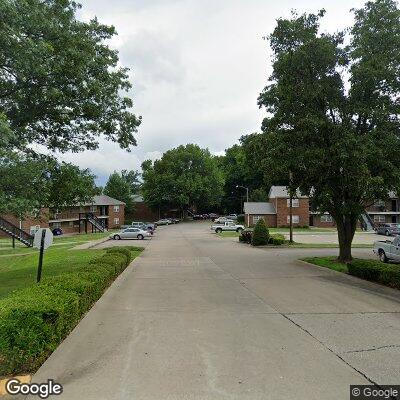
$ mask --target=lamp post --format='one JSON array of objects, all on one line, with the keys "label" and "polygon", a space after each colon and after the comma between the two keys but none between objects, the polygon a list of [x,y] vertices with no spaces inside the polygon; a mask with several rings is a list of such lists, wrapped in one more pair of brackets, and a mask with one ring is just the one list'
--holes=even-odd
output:
[{"label": "lamp post", "polygon": [[[249,189],[250,188],[239,185],[236,185],[236,188],[242,188],[246,190],[246,202],[249,202]],[[247,227],[249,227],[249,216],[247,213]]]}]

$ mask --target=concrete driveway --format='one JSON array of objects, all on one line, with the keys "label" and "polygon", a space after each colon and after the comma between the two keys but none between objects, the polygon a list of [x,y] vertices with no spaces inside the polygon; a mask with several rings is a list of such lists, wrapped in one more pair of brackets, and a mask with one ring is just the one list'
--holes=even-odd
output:
[{"label": "concrete driveway", "polygon": [[[34,380],[41,383],[51,377],[65,387],[60,399],[110,400],[115,399],[149,400],[258,399],[334,400],[349,399],[349,384],[398,384],[400,380],[400,292],[297,261],[301,256],[336,253],[336,249],[257,249],[217,238],[209,233],[208,224],[200,222],[160,227],[142,255],[123,273],[35,375]],[[366,256],[371,250],[358,248],[354,254]]]}]

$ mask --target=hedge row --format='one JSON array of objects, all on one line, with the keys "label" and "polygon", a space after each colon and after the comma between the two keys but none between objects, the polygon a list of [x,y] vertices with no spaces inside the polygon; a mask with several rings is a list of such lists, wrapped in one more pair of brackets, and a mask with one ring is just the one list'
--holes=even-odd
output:
[{"label": "hedge row", "polygon": [[365,260],[357,259],[348,264],[347,266],[349,274],[368,280],[380,283],[395,288],[400,289],[400,266],[393,264],[386,264],[379,261],[373,260]]},{"label": "hedge row", "polygon": [[67,273],[52,277],[43,279],[40,284],[16,291],[4,299],[0,301],[0,376],[32,371],[36,370],[74,327],[83,315],[102,294],[108,286],[129,264],[132,258],[130,249],[115,247],[110,249],[103,255],[94,259],[82,266],[77,267],[76,272]]}]

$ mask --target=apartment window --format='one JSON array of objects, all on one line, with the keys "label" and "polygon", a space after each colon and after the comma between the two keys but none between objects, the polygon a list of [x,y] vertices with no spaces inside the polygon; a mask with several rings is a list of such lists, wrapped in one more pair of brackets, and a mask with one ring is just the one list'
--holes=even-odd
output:
[{"label": "apartment window", "polygon": [[255,224],[261,219],[263,219],[263,216],[261,215],[254,215],[253,218],[253,224]]},{"label": "apartment window", "polygon": [[[292,207],[295,208],[295,207],[299,207],[299,199],[295,198],[293,198],[292,201]],[[290,199],[287,199],[287,207],[290,207]]]},{"label": "apartment window", "polygon": [[119,205],[114,205],[113,210],[114,208],[114,212],[119,212],[120,208]]},{"label": "apartment window", "polygon": [[90,205],[90,212],[92,212],[93,213],[97,211],[97,206],[96,205],[92,205],[91,207]]},{"label": "apartment window", "polygon": [[74,222],[72,221],[70,221],[69,224],[70,227],[73,227],[74,226]]},{"label": "apartment window", "polygon": [[374,221],[377,222],[385,222],[385,215],[374,215]]},{"label": "apartment window", "polygon": [[[299,216],[297,215],[292,215],[292,221],[294,224],[298,224],[299,222]],[[287,222],[289,225],[290,221],[290,215],[288,215],[287,218]]]},{"label": "apartment window", "polygon": [[321,215],[321,222],[327,223],[331,223],[333,220],[332,216],[330,215]]},{"label": "apartment window", "polygon": [[60,222],[57,222],[53,223],[53,228],[61,228],[61,223]]},{"label": "apartment window", "polygon": [[119,218],[114,218],[114,225],[119,225]]}]

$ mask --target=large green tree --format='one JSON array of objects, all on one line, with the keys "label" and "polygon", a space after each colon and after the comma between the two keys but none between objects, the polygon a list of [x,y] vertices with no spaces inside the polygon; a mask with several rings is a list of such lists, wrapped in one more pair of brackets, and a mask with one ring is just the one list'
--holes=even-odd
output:
[{"label": "large green tree", "polygon": [[132,99],[122,94],[131,88],[127,69],[118,67],[118,53],[107,46],[106,42],[116,34],[114,27],[101,24],[95,18],[89,22],[83,22],[76,19],[76,11],[80,7],[76,2],[69,0],[1,0],[0,5],[0,134],[6,129],[14,134],[12,142],[14,148],[22,149],[33,143],[44,145],[49,149],[63,151],[89,149],[97,148],[99,135],[118,143],[124,149],[136,144],[134,135],[141,120],[131,112]]},{"label": "large green tree", "polygon": [[64,162],[60,163],[52,158],[35,154],[31,155],[11,153],[8,157],[0,157],[0,213],[11,213],[21,217],[27,214],[37,214],[42,207],[61,210],[72,205],[91,201],[96,189],[94,180],[95,176],[87,169],[82,170],[71,164]]},{"label": "large green tree", "polygon": [[145,161],[142,165],[143,173],[143,180],[142,191],[145,201],[154,208],[160,207],[162,209],[169,207],[174,207],[178,208],[182,211],[193,207],[200,211],[209,211],[213,207],[218,207],[222,198],[224,181],[222,172],[218,167],[218,162],[216,158],[210,154],[209,149],[203,149],[194,144],[187,144],[186,146],[182,146],[169,150],[163,154],[162,158],[153,162],[149,160]]},{"label": "large green tree", "polygon": [[110,175],[108,180],[103,190],[103,193],[118,200],[125,202],[125,211],[128,215],[134,210],[131,187],[130,183],[122,175],[117,172],[115,172]]},{"label": "large green tree", "polygon": [[319,22],[324,13],[305,15],[295,15],[290,19],[279,19],[276,27],[269,39],[274,56],[273,71],[269,83],[259,97],[259,105],[265,107],[268,113],[262,125],[267,146],[264,151],[264,167],[268,173],[282,177],[292,173],[291,188],[299,186],[302,192],[311,195],[313,203],[321,211],[328,211],[333,217],[337,225],[340,249],[339,260],[347,262],[351,260],[351,245],[358,220],[367,205],[377,199],[386,199],[390,190],[400,189],[400,132],[399,127],[400,97],[400,13],[395,1],[389,0],[368,1],[363,8],[354,11],[355,21],[347,39],[344,33],[330,34],[320,32]]}]

